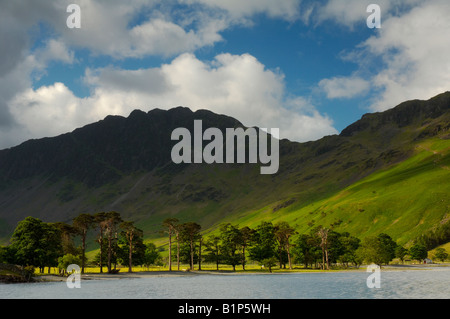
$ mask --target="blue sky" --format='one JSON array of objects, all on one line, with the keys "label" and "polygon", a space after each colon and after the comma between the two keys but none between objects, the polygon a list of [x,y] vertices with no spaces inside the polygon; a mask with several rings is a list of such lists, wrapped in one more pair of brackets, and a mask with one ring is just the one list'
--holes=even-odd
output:
[{"label": "blue sky", "polygon": [[[184,105],[194,110],[204,108],[235,117],[247,126],[279,127],[281,137],[302,142],[337,133],[367,112],[383,111],[409,99],[427,99],[448,89],[450,85],[449,2],[442,0],[380,0],[382,29],[371,29],[366,26],[367,6],[374,1],[346,0],[301,1],[297,0],[170,0],[162,1],[76,0],[38,1],[17,0],[2,2],[0,6],[0,99],[0,148],[10,147],[28,139],[57,135],[101,119],[110,114],[128,115],[133,109],[149,110],[156,107],[164,109]],[[81,29],[68,29],[66,7],[72,3],[80,5]]]}]

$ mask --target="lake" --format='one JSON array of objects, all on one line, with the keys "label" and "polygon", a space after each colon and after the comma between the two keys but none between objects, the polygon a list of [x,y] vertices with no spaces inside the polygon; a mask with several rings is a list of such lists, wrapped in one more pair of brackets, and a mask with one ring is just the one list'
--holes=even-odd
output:
[{"label": "lake", "polygon": [[383,270],[380,274],[381,284],[380,288],[368,288],[366,283],[370,273],[364,272],[334,272],[259,274],[211,274],[172,276],[145,276],[141,278],[130,278],[106,280],[81,280],[81,288],[69,289],[65,282],[28,283],[24,284],[0,284],[0,299],[18,298],[33,299],[55,298],[60,299],[93,299],[97,298],[116,299],[255,299],[386,299],[406,299],[410,298],[431,299],[448,299],[450,295],[450,267],[436,267],[426,270]]}]

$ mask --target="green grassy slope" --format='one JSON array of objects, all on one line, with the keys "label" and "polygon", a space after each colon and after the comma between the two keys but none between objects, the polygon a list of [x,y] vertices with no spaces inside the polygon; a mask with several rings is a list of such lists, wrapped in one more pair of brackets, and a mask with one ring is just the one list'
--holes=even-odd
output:
[{"label": "green grassy slope", "polygon": [[450,215],[450,140],[434,138],[416,144],[415,154],[406,160],[389,168],[378,171],[334,194],[324,199],[307,204],[299,203],[273,212],[273,204],[262,209],[236,216],[230,216],[226,221],[241,225],[255,226],[263,220],[274,222],[284,220],[296,225],[299,232],[308,232],[311,228],[319,225],[328,226],[332,225],[335,230],[340,232],[347,231],[361,238],[383,232],[388,234],[401,244],[406,244],[427,230],[431,229]]}]

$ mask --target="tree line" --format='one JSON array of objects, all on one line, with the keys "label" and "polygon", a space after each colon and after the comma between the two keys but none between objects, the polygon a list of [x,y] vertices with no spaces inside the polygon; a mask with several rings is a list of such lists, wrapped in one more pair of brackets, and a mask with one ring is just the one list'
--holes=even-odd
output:
[{"label": "tree line", "polygon": [[[362,240],[346,232],[337,232],[331,227],[317,226],[308,233],[300,234],[286,221],[275,223],[264,221],[254,228],[237,226],[230,223],[221,224],[217,231],[211,234],[203,234],[201,225],[193,221],[181,223],[177,218],[167,218],[162,222],[161,232],[168,236],[168,263],[169,271],[173,270],[174,262],[180,271],[180,264],[188,264],[192,271],[196,264],[201,271],[202,262],[212,264],[219,270],[221,265],[231,266],[234,271],[238,265],[244,270],[248,261],[258,262],[270,271],[275,266],[292,269],[294,264],[301,264],[305,267],[325,269],[338,265],[346,268],[350,265],[358,267],[363,263],[387,264],[395,258],[399,258],[403,262],[407,255],[414,260],[422,260],[427,257],[427,247],[418,241],[408,249],[397,244],[389,235],[382,233],[376,236],[368,236]],[[100,268],[101,273],[106,266],[108,274],[117,272],[116,264],[127,265],[130,273],[133,266],[163,264],[160,252],[153,243],[144,244],[143,231],[137,228],[133,222],[123,220],[119,213],[113,211],[94,214],[81,214],[73,219],[71,225],[64,223],[46,223],[34,217],[28,217],[19,223],[12,236],[10,246],[0,247],[0,262],[20,265],[38,267],[42,273],[45,267],[57,267],[65,270],[69,264],[81,264],[81,272],[85,273],[88,231],[94,230],[99,251],[92,262]]]},{"label": "tree line", "polygon": [[[93,262],[100,267],[101,274],[106,266],[108,274],[117,272],[117,263],[128,266],[130,273],[133,265],[152,265],[160,256],[154,244],[150,243],[145,245],[143,241],[143,231],[137,228],[133,222],[123,220],[118,212],[112,211],[110,212],[100,212],[93,215],[83,213],[73,219],[71,224],[59,222],[55,223],[46,223],[37,218],[29,217],[18,223],[8,246],[0,247],[0,262],[25,266],[37,267],[42,273],[45,267],[57,267],[63,270],[70,264],[76,264],[81,266],[81,272],[84,274],[87,260],[86,250],[88,231],[92,229],[96,232],[95,241],[98,245],[99,251]],[[76,239],[80,242],[78,246],[74,244]]]},{"label": "tree line", "polygon": [[192,271],[196,263],[200,271],[202,262],[215,264],[218,271],[221,264],[231,266],[234,271],[239,264],[244,271],[248,259],[257,262],[271,270],[276,264],[281,268],[293,269],[293,264],[303,264],[305,268],[312,267],[326,269],[338,265],[348,268],[350,264],[359,267],[363,262],[381,265],[390,263],[395,258],[399,258],[403,263],[407,256],[414,260],[424,260],[427,256],[427,251],[424,245],[417,243],[413,244],[409,249],[397,244],[389,235],[382,233],[376,236],[368,236],[362,240],[346,232],[340,233],[329,227],[318,226],[306,234],[298,234],[295,228],[284,221],[273,224],[272,222],[262,222],[253,229],[247,226],[241,228],[230,223],[222,224],[214,234],[208,235],[201,235],[201,226],[194,222],[181,223],[175,218],[167,218],[162,224],[165,232],[168,236],[169,266],[169,272],[173,269],[173,261],[177,264],[178,271],[181,263],[187,263]]}]

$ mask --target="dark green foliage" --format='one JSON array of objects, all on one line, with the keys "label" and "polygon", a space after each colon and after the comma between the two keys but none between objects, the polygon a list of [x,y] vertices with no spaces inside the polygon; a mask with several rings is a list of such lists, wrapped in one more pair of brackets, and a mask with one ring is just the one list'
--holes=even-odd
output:
[{"label": "dark green foliage", "polygon": [[123,229],[120,233],[119,246],[120,248],[118,253],[119,261],[122,265],[129,265],[129,272],[132,272],[132,265],[143,265],[146,261],[146,249],[149,248],[145,246],[143,242],[143,231],[134,226],[134,223],[129,221],[125,221],[120,224],[120,229]]},{"label": "dark green foliage", "polygon": [[[201,236],[200,231],[202,226],[197,223],[193,222],[188,222],[180,225],[180,238],[181,242],[185,243],[189,252],[189,259],[190,269],[193,270],[196,262],[195,258],[197,251],[197,241],[201,240]],[[185,249],[187,248],[182,247]]]},{"label": "dark green foliage", "polygon": [[276,241],[275,234],[276,230],[274,226],[271,222],[263,222],[258,226],[256,227],[255,232],[253,236],[253,245],[249,250],[249,254],[251,259],[257,261],[262,262],[262,260],[271,258],[276,256],[277,249],[276,248]]},{"label": "dark green foliage", "polygon": [[395,258],[395,253],[397,246],[396,242],[388,235],[384,233],[382,233],[378,235],[379,239],[383,248],[384,248],[386,255],[386,259],[383,261],[387,264],[388,263]]},{"label": "dark green foliage", "polygon": [[395,251],[395,257],[400,259],[403,262],[408,253],[408,250],[402,246],[398,245]]},{"label": "dark green foliage", "polygon": [[362,241],[361,250],[359,251],[360,257],[364,260],[369,263],[374,263],[378,265],[388,264],[395,256],[397,245],[392,239],[389,235],[383,233],[376,236],[371,236],[367,237]]},{"label": "dark green foliage", "polygon": [[435,252],[434,257],[442,262],[443,262],[447,259],[449,255],[448,254],[444,248],[437,248]]},{"label": "dark green foliage", "polygon": [[350,235],[348,232],[340,233],[333,231],[329,234],[328,240],[329,242],[329,258],[331,263],[337,263],[339,262],[348,267],[349,263],[356,265],[358,265],[358,261],[357,257],[356,252],[360,245],[360,240],[355,237]]},{"label": "dark green foliage", "polygon": [[10,247],[11,250],[14,254],[15,263],[25,266],[34,266],[42,269],[46,266],[50,266],[55,267],[58,262],[58,258],[62,253],[61,232],[58,228],[51,224],[45,223],[38,219],[32,217],[28,217],[19,223],[12,237],[12,243]]},{"label": "dark green foliage", "polygon": [[15,263],[14,252],[11,248],[10,246],[0,246],[0,263],[11,264]]},{"label": "dark green foliage", "polygon": [[152,243],[149,243],[145,245],[145,249],[142,261],[137,260],[135,262],[136,257],[133,257],[133,262],[137,265],[144,265],[148,267],[151,265],[162,265],[161,256],[161,255],[156,246]]},{"label": "dark green foliage", "polygon": [[411,259],[421,261],[425,259],[428,255],[426,247],[424,245],[417,243],[410,247],[409,252]]},{"label": "dark green foliage", "polygon": [[322,252],[320,246],[320,239],[316,236],[304,234],[300,234],[295,242],[295,246],[293,251],[296,262],[304,264],[305,269],[310,265],[316,264],[322,257]]},{"label": "dark green foliage", "polygon": [[204,243],[205,250],[204,248],[205,255],[204,253],[205,262],[214,263],[216,266],[216,270],[219,270],[219,266],[222,261],[222,250],[221,237],[217,236],[212,235],[212,236],[207,237],[205,242]]},{"label": "dark green foliage", "polygon": [[58,258],[58,263],[57,267],[61,270],[59,271],[65,272],[69,265],[74,264],[79,265],[81,262],[81,258],[77,256],[71,254],[67,254]]},{"label": "dark green foliage", "polygon": [[[187,241],[180,241],[180,263],[185,264],[191,264],[191,252],[190,243]],[[193,243],[195,244],[193,248],[193,264],[197,264],[198,262],[198,251],[197,249],[198,247],[197,243]],[[172,260],[176,260],[176,250],[172,250]]]},{"label": "dark green foliage", "polygon": [[236,266],[241,262],[242,258],[240,254],[241,233],[237,227],[232,225],[228,223],[221,226],[220,231],[220,237],[222,245],[221,246],[221,257],[222,263],[232,266],[234,271]]},{"label": "dark green foliage", "polygon": [[416,243],[423,245],[428,251],[438,246],[446,243],[450,241],[450,219],[444,223],[440,224],[433,230],[427,232],[416,239]]}]

